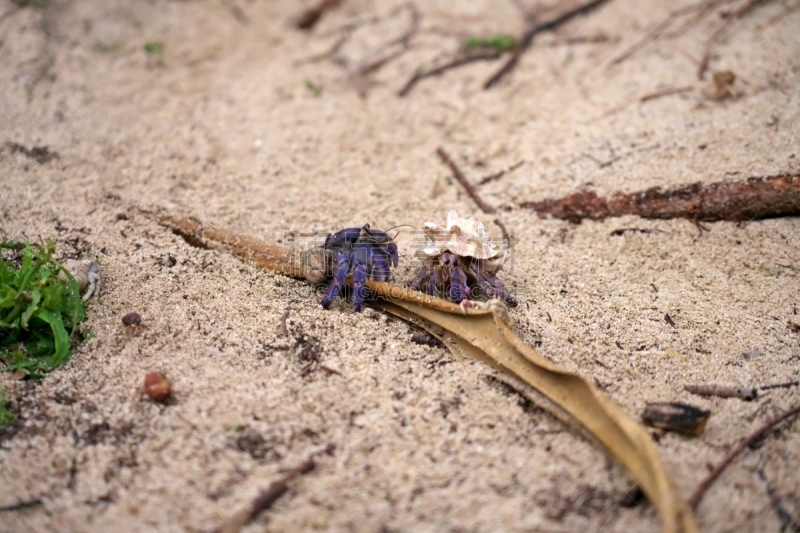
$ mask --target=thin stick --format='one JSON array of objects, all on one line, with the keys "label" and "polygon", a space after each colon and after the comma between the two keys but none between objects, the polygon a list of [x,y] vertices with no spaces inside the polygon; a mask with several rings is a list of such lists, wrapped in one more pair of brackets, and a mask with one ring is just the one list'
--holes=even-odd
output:
[{"label": "thin stick", "polygon": [[220,533],[237,533],[245,526],[256,518],[264,511],[269,509],[279,498],[289,490],[289,483],[298,477],[312,471],[315,467],[315,460],[317,456],[324,454],[331,455],[335,449],[335,445],[331,443],[324,448],[311,454],[305,461],[278,480],[272,483],[254,499],[250,506],[235,514],[220,529]]},{"label": "thin stick", "polygon": [[[369,61],[365,59],[357,66],[353,79],[353,83],[357,91],[362,98],[366,97],[367,89],[366,76],[375,72],[387,64],[407,51],[411,40],[419,30],[421,17],[420,11],[414,2],[409,2],[407,5],[410,15],[411,20],[409,26],[404,30],[402,34],[382,46],[378,52],[370,55],[373,59]],[[394,47],[400,47],[400,49],[382,57],[377,57],[384,51]]]},{"label": "thin stick", "polygon": [[624,61],[633,55],[648,43],[660,37],[671,23],[677,18],[684,15],[695,11],[699,11],[701,16],[720,3],[720,0],[710,2],[703,0],[697,4],[689,6],[673,11],[663,20],[657,24],[650,30],[639,40],[610,62],[609,66],[616,65]]},{"label": "thin stick", "polygon": [[749,445],[763,437],[772,428],[784,420],[800,413],[800,404],[770,421],[766,423],[739,443],[723,460],[700,484],[691,497],[689,503],[692,509],[696,510],[704,494],[710,486],[733,460],[738,455]]},{"label": "thin stick", "polygon": [[403,87],[397,93],[399,97],[404,97],[410,93],[417,83],[427,78],[441,75],[447,71],[475,62],[482,61],[489,61],[497,59],[504,53],[500,50],[492,49],[477,52],[473,52],[456,58],[449,62],[437,67],[427,70],[418,69],[409,79]]},{"label": "thin stick", "polygon": [[504,65],[484,83],[484,89],[489,89],[495,85],[500,81],[515,68],[524,52],[529,48],[537,34],[555,29],[561,26],[576,17],[587,13],[599,7],[609,0],[591,0],[564,12],[547,21],[540,23],[533,22],[524,33],[512,50],[511,55]]},{"label": "thin stick", "polygon": [[486,176],[482,178],[478,181],[477,185],[480,186],[499,179],[507,173],[509,173],[523,165],[525,161],[520,161],[505,169],[500,171]]},{"label": "thin stick", "polygon": [[733,24],[733,23],[747,14],[755,7],[766,2],[768,0],[749,0],[740,7],[728,15],[725,19],[709,37],[706,42],[701,60],[698,69],[698,79],[702,80],[709,66],[712,49],[715,42],[723,32]]},{"label": "thin stick", "polygon": [[462,172],[445,151],[440,146],[436,152],[440,158],[450,169],[456,179],[462,186],[470,197],[485,214],[492,214],[496,212],[495,208],[484,202],[475,189],[468,181]]},{"label": "thin stick", "polygon": [[800,381],[793,381],[784,383],[768,385],[760,387],[759,390],[767,390],[783,388],[789,388],[797,386],[800,386]]}]

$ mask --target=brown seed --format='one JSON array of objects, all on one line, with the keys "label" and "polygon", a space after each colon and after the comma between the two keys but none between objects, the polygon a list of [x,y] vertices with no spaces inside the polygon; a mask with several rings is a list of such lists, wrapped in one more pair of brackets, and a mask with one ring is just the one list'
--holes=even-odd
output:
[{"label": "brown seed", "polygon": [[148,374],[145,378],[145,389],[149,397],[153,400],[159,402],[163,402],[167,400],[171,393],[171,382],[161,373],[154,372]]},{"label": "brown seed", "polygon": [[645,423],[653,427],[669,430],[692,436],[698,436],[702,434],[711,412],[685,404],[673,402],[665,402],[663,403],[648,403],[642,418]]},{"label": "brown seed", "polygon": [[123,316],[122,319],[123,324],[127,326],[139,326],[141,323],[141,317],[137,312],[132,312]]}]

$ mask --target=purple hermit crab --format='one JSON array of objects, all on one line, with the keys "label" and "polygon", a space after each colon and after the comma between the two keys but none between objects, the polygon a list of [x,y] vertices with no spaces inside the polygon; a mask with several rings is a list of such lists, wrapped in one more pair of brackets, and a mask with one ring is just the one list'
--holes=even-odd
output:
[{"label": "purple hermit crab", "polygon": [[352,272],[353,280],[352,298],[355,312],[360,312],[362,304],[366,297],[365,281],[370,278],[380,281],[387,281],[390,274],[390,267],[398,265],[398,253],[396,245],[386,232],[372,228],[367,224],[360,228],[347,228],[328,236],[323,247],[325,254],[326,270],[333,278],[322,300],[322,306],[327,309],[346,283],[347,278]]},{"label": "purple hermit crab", "polygon": [[429,242],[427,246],[416,253],[423,260],[420,270],[409,287],[415,290],[422,290],[428,294],[443,297],[463,306],[471,305],[472,301],[496,298],[501,300],[513,307],[517,305],[517,301],[507,293],[503,282],[495,275],[502,267],[506,254],[504,250],[497,250],[493,248],[481,222],[473,218],[463,219],[457,210],[451,210],[447,217],[447,224],[444,228],[429,222],[422,225]]}]

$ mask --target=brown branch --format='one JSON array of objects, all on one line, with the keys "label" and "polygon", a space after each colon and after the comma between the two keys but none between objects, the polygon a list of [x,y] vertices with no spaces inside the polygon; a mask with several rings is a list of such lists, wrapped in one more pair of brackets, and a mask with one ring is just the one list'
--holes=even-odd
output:
[{"label": "brown branch", "polygon": [[494,49],[488,50],[480,50],[476,52],[470,52],[464,55],[457,57],[449,62],[437,67],[427,70],[418,69],[409,79],[403,87],[397,93],[399,97],[404,97],[421,81],[430,77],[439,76],[449,70],[455,69],[474,62],[483,61],[488,61],[498,59],[505,51]]},{"label": "brown branch", "polygon": [[446,152],[440,147],[435,151],[440,158],[450,169],[456,179],[462,186],[470,197],[485,214],[492,214],[496,212],[496,208],[484,202],[475,189],[468,181],[457,165],[452,160]]},{"label": "brown branch", "polygon": [[760,387],[760,390],[768,390],[784,388],[789,388],[797,386],[800,386],[800,381],[793,381],[784,383],[768,385]]},{"label": "brown branch", "polygon": [[772,428],[783,421],[799,413],[800,413],[800,404],[766,423],[759,428],[740,442],[738,446],[731,451],[706,478],[702,481],[689,500],[690,507],[696,510],[704,494],[710,486],[733,460],[738,455],[748,446],[760,439]]},{"label": "brown branch", "polygon": [[673,189],[663,190],[659,187],[627,194],[618,193],[608,198],[602,198],[592,191],[582,191],[560,199],[549,199],[537,202],[522,202],[519,207],[534,209],[541,218],[549,216],[578,223],[584,219],[598,220],[626,215],[636,215],[644,218],[657,219],[685,218],[695,221],[743,221],[800,214],[800,174],[785,174],[771,177],[752,177],[744,181],[721,181],[708,184],[696,183]]},{"label": "brown branch", "polygon": [[706,42],[701,60],[698,69],[698,79],[702,80],[709,67],[711,53],[715,42],[724,31],[726,30],[735,22],[752,11],[756,7],[767,2],[769,0],[749,0],[737,9],[728,15],[725,19],[711,34]]},{"label": "brown branch", "polygon": [[676,94],[679,94],[691,91],[694,88],[691,86],[686,86],[682,87],[672,88],[667,88],[649,93],[639,98],[639,102],[642,103],[668,96]]},{"label": "brown branch", "polygon": [[556,29],[579,15],[584,15],[606,3],[609,0],[591,0],[587,2],[571,8],[555,16],[551,19],[540,23],[533,20],[520,38],[511,52],[511,56],[501,68],[485,82],[484,89],[489,89],[495,85],[516,67],[523,53],[529,48],[537,34]]},{"label": "brown branch", "polygon": [[480,179],[477,184],[479,186],[484,185],[490,182],[497,180],[501,178],[507,173],[511,172],[523,165],[525,161],[520,161],[507,168],[495,173],[486,176]]},{"label": "brown branch", "polygon": [[256,518],[264,511],[269,509],[279,498],[289,490],[289,483],[295,479],[315,469],[315,460],[317,456],[324,454],[331,455],[335,448],[335,444],[328,444],[326,447],[309,455],[305,461],[278,480],[272,483],[253,500],[250,506],[233,515],[220,529],[220,533],[236,533]]},{"label": "brown branch", "polygon": [[299,29],[309,31],[317,24],[326,11],[337,7],[341,4],[342,0],[320,0],[319,2],[302,12],[295,20],[295,26]]}]

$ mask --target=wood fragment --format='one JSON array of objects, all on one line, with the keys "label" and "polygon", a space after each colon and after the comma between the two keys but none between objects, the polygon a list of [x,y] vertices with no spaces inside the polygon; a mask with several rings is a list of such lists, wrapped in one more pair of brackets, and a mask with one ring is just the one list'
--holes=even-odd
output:
[{"label": "wood fragment", "polygon": [[279,498],[289,490],[289,483],[299,477],[312,471],[316,467],[315,459],[322,454],[331,455],[335,449],[335,445],[331,443],[321,450],[311,453],[305,461],[281,478],[272,483],[253,500],[251,504],[234,515],[220,527],[220,533],[237,533],[256,518],[264,511],[269,509]]},{"label": "wood fragment", "polygon": [[314,28],[314,27],[328,10],[338,7],[342,2],[342,0],[321,0],[304,11],[295,19],[295,26],[299,29],[308,31]]},{"label": "wood fragment", "polygon": [[760,387],[760,390],[768,390],[784,388],[789,388],[797,386],[800,386],[800,381],[793,381],[784,383],[768,385]]},{"label": "wood fragment", "polygon": [[500,68],[497,72],[488,78],[484,85],[484,89],[489,89],[497,84],[516,67],[522,55],[531,45],[535,36],[546,31],[551,31],[563,25],[578,16],[587,14],[604,4],[609,0],[590,0],[590,1],[573,6],[542,22],[538,22],[538,18],[530,17],[528,26],[512,50],[509,58]]},{"label": "wood fragment", "polygon": [[702,396],[712,396],[726,398],[738,398],[747,401],[751,401],[758,397],[758,392],[755,388],[721,384],[696,384],[692,385],[687,385],[683,388],[688,392]]},{"label": "wood fragment", "polygon": [[654,427],[668,430],[691,436],[698,436],[702,434],[710,415],[710,411],[700,409],[687,404],[672,402],[659,402],[655,403],[648,403],[642,416],[644,422]]},{"label": "wood fragment", "polygon": [[486,203],[480,196],[475,189],[469,182],[459,168],[445,151],[440,147],[435,151],[440,158],[450,169],[456,179],[466,191],[468,195],[478,206],[485,214],[492,214],[498,211],[494,207]]},{"label": "wood fragment", "polygon": [[734,459],[748,446],[764,437],[772,428],[787,419],[800,413],[800,404],[769,421],[741,441],[717,466],[699,485],[689,500],[689,504],[692,509],[696,510],[705,493],[711,485]]},{"label": "wood fragment", "polygon": [[522,202],[519,207],[535,209],[540,218],[551,217],[578,223],[585,219],[596,220],[627,215],[634,215],[651,219],[663,219],[684,218],[695,221],[744,221],[800,214],[800,173],[764,177],[751,177],[744,181],[722,181],[705,184],[699,182],[673,189],[664,190],[658,187],[632,193],[618,193],[608,198],[602,198],[592,191],[581,191],[560,199],[549,199],[537,202]]}]

